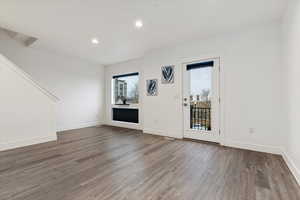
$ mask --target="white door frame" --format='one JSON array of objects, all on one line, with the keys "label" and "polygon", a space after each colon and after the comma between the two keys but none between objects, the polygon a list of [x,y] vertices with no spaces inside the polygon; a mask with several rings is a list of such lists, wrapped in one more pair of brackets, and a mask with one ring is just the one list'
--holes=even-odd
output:
[{"label": "white door frame", "polygon": [[[211,57],[195,59],[186,60],[181,64],[182,72],[182,105],[183,127],[183,138],[188,138],[206,141],[216,142],[221,143],[221,118],[222,118],[220,98],[221,91],[220,82],[220,57]],[[212,114],[212,125],[213,131],[207,131],[191,130],[189,127],[190,118],[189,114],[187,114],[190,106],[189,102],[189,96],[187,97],[187,89],[186,83],[188,79],[186,72],[186,66],[189,64],[197,63],[201,62],[212,61],[212,59],[216,63],[213,69],[214,71],[213,75],[214,75],[213,81],[214,89],[214,93],[213,106],[215,111]],[[185,97],[188,98],[188,102],[183,102]],[[189,103],[187,107],[183,106],[184,103]]]}]

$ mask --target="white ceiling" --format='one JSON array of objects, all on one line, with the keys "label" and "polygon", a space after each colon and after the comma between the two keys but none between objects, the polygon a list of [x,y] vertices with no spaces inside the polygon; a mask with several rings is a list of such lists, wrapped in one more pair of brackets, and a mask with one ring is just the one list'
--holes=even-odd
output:
[{"label": "white ceiling", "polygon": [[[40,39],[34,44],[34,48],[46,48],[50,50],[79,57],[104,64],[109,64],[123,61],[139,57],[149,50],[195,38],[199,38],[249,25],[272,21],[280,18],[286,6],[287,0],[21,0],[0,0],[0,26],[35,37]],[[143,19],[144,27],[138,31],[133,25],[136,19]],[[98,46],[92,45],[90,41],[92,37],[97,37],[101,40]]]}]

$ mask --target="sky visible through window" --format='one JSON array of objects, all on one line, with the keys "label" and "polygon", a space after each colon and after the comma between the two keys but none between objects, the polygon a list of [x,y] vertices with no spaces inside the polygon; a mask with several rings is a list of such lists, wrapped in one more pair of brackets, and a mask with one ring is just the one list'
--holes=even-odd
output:
[{"label": "sky visible through window", "polygon": [[211,84],[212,76],[211,78],[212,72],[212,67],[204,67],[206,68],[201,68],[190,70],[190,94],[194,96],[197,95],[201,95],[203,90],[207,90],[211,91]]}]

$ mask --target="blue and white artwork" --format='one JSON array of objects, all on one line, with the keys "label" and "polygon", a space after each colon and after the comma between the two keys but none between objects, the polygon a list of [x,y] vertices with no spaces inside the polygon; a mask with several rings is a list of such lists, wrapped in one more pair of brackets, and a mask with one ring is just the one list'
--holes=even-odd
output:
[{"label": "blue and white artwork", "polygon": [[146,83],[146,87],[147,95],[150,96],[157,96],[158,90],[158,80],[156,79],[150,79],[152,80],[147,80]]},{"label": "blue and white artwork", "polygon": [[169,65],[171,66],[163,66],[162,69],[162,83],[165,84],[170,84],[174,83],[174,65]]}]

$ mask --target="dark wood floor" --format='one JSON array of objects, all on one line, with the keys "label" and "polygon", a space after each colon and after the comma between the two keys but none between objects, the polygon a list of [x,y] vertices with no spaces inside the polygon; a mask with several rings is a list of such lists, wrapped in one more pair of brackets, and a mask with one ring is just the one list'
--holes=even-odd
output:
[{"label": "dark wood floor", "polygon": [[178,140],[167,140],[161,137],[142,134],[138,131],[111,127],[94,127],[63,132],[59,134],[59,142],[52,142],[4,152],[0,152],[0,200],[102,200],[107,199],[120,200],[124,199],[131,200],[148,200],[152,199],[181,200],[300,200],[300,189],[281,157],[275,155],[222,147],[212,144]]}]

